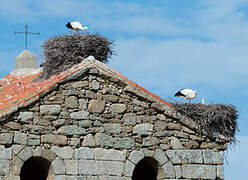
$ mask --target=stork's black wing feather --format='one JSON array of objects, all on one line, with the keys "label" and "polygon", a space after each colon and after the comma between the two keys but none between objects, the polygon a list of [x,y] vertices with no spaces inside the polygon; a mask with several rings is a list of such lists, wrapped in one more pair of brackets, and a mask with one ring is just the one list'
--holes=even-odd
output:
[{"label": "stork's black wing feather", "polygon": [[179,96],[183,97],[187,97],[185,95],[180,92],[182,91],[178,91],[174,96],[177,97],[181,97]]},{"label": "stork's black wing feather", "polygon": [[70,29],[73,29],[73,27],[72,27],[70,22],[68,22],[65,26]]}]

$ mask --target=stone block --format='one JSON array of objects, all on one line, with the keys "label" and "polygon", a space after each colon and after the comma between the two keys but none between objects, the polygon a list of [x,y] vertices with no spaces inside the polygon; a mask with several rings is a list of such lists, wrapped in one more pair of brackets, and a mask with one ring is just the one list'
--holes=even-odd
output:
[{"label": "stone block", "polygon": [[40,145],[40,141],[41,143],[40,139],[28,139],[28,146],[36,146]]},{"label": "stone block", "polygon": [[103,100],[105,100],[107,102],[118,102],[119,97],[115,95],[103,95]]},{"label": "stone block", "polygon": [[104,161],[86,160],[79,160],[79,174],[92,175],[108,175],[121,176],[124,168],[124,164],[123,162],[111,161]]},{"label": "stone block", "polygon": [[137,118],[135,113],[127,113],[123,115],[123,119],[122,119],[125,125],[135,125],[137,121]]},{"label": "stone block", "polygon": [[184,132],[178,131],[175,130],[173,133],[175,137],[187,139],[189,138],[189,135],[188,134]]},{"label": "stone block", "polygon": [[66,135],[84,135],[86,134],[86,130],[84,128],[74,125],[66,125],[68,126],[63,126],[58,129],[59,134]]},{"label": "stone block", "polygon": [[66,136],[58,135],[49,134],[45,135],[42,135],[41,138],[41,143],[46,144],[44,143],[55,145],[66,145],[67,143],[67,138]]},{"label": "stone block", "polygon": [[212,150],[203,150],[203,158],[204,164],[224,164],[224,153],[222,152],[216,152]]},{"label": "stone block", "polygon": [[41,105],[40,108],[40,112],[41,114],[50,115],[57,115],[59,114],[61,110],[61,106],[59,105]]},{"label": "stone block", "polygon": [[[99,69],[94,67],[90,68],[89,74],[96,75],[100,74],[99,73]],[[92,61],[93,60],[94,62],[95,58],[94,56],[89,56],[88,55],[87,60]],[[98,81],[102,80],[101,83],[102,81],[106,82],[103,80],[101,79]],[[98,79],[98,78],[97,77],[97,79]]]},{"label": "stone block", "polygon": [[115,148],[126,149],[132,149],[135,145],[135,143],[134,138],[130,137],[126,137],[122,138],[114,138],[114,146]]},{"label": "stone block", "polygon": [[94,159],[95,155],[94,150],[90,148],[86,147],[80,147],[80,148],[75,150],[75,154],[76,158],[81,159]]},{"label": "stone block", "polygon": [[78,138],[70,138],[69,142],[69,146],[76,147],[80,146],[80,139]]},{"label": "stone block", "polygon": [[[112,85],[108,85],[108,90],[107,88],[108,93],[114,95],[112,94],[117,94],[118,92],[118,88],[116,86]],[[111,77],[113,76],[109,77],[112,78],[113,81],[115,79]]]},{"label": "stone block", "polygon": [[120,134],[121,130],[121,125],[117,123],[105,123],[104,126],[104,131],[107,132],[114,134]]},{"label": "stone block", "polygon": [[200,146],[201,149],[212,149],[217,146],[215,142],[202,142]]},{"label": "stone block", "polygon": [[221,180],[224,180],[224,169],[223,165],[217,165],[217,178]]},{"label": "stone block", "polygon": [[86,90],[86,94],[85,97],[91,99],[95,99],[96,97],[96,93],[92,92],[94,91]]},{"label": "stone block", "polygon": [[78,100],[79,104],[79,108],[83,111],[87,110],[87,107],[88,103],[86,99],[80,99]]},{"label": "stone block", "polygon": [[182,170],[183,178],[196,179],[200,178],[205,179],[215,180],[216,178],[216,166],[212,165],[205,165],[187,164],[183,164],[182,166]]},{"label": "stone block", "polygon": [[165,121],[159,120],[155,122],[154,126],[154,130],[157,131],[161,131],[165,130],[167,126],[167,122]]},{"label": "stone block", "polygon": [[166,151],[166,154],[172,162],[173,164],[177,164],[192,163],[203,163],[202,152],[202,150],[170,150]]},{"label": "stone block", "polygon": [[101,176],[100,175],[99,180],[130,180],[132,179],[127,177],[113,176]]},{"label": "stone block", "polygon": [[90,120],[83,120],[78,122],[78,126],[84,128],[89,128],[92,124],[93,122]]},{"label": "stone block", "polygon": [[63,159],[69,159],[73,157],[73,155],[74,151],[72,147],[63,147],[53,146],[51,149],[57,156]]},{"label": "stone block", "polygon": [[13,151],[13,152],[16,156],[20,151],[24,149],[25,146],[23,145],[14,145],[16,144],[12,145]]},{"label": "stone block", "polygon": [[66,177],[66,175],[55,175],[54,178],[54,180],[67,180]]},{"label": "stone block", "polygon": [[170,144],[172,148],[172,149],[179,150],[179,149],[183,149],[182,143],[181,142],[178,138],[174,137],[170,137]]},{"label": "stone block", "polygon": [[33,120],[34,116],[34,113],[32,112],[20,112],[18,118],[21,122],[26,122],[26,123]]},{"label": "stone block", "polygon": [[137,124],[135,127],[134,125],[133,134],[145,135],[146,136],[151,135],[151,134],[153,130],[153,125],[148,123],[143,123],[145,124]]},{"label": "stone block", "polygon": [[67,175],[77,175],[78,173],[78,160],[65,160],[66,172]]},{"label": "stone block", "polygon": [[195,131],[190,129],[185,126],[182,127],[184,128],[182,128],[184,132],[191,134],[195,134]]},{"label": "stone block", "polygon": [[94,80],[91,82],[91,88],[94,90],[98,90],[100,87],[100,83],[98,81]]},{"label": "stone block", "polygon": [[165,105],[161,103],[157,102],[155,102],[151,104],[151,108],[152,107],[160,112],[164,112],[165,108]]},{"label": "stone block", "polygon": [[[78,176],[78,179],[76,180],[94,180],[90,178],[91,177],[83,176]],[[97,176],[96,179],[97,180],[99,180]]]},{"label": "stone block", "polygon": [[160,120],[165,121],[166,120],[166,116],[163,114],[158,114],[156,117]]},{"label": "stone block", "polygon": [[92,134],[87,134],[84,138],[82,144],[82,146],[91,147],[95,147],[96,143],[95,144],[95,140]]},{"label": "stone block", "polygon": [[27,145],[27,141],[28,137],[27,139],[27,134],[18,132],[15,132],[14,135],[14,143],[18,144]]},{"label": "stone block", "polygon": [[148,138],[143,138],[142,146],[147,147],[159,144],[160,142],[158,138],[156,137],[146,137]]},{"label": "stone block", "polygon": [[65,105],[70,108],[77,108],[79,106],[77,97],[75,96],[70,96],[66,98],[65,99]]},{"label": "stone block", "polygon": [[87,81],[74,81],[76,82],[71,82],[72,87],[75,88],[83,88],[89,86],[89,82]]},{"label": "stone block", "polygon": [[6,129],[15,130],[20,130],[22,126],[18,123],[16,122],[9,122],[3,125],[5,126],[2,126]]},{"label": "stone block", "polygon": [[18,175],[20,174],[21,170],[22,167],[24,162],[20,159],[17,157],[15,159],[14,157],[14,161],[13,159],[10,166],[11,166],[11,174]]},{"label": "stone block", "polygon": [[57,128],[63,126],[65,123],[65,119],[59,119],[57,120],[56,120],[52,122],[53,126],[55,126]]},{"label": "stone block", "polygon": [[183,142],[183,145],[185,149],[199,149],[199,143],[197,141],[189,140],[187,142]]},{"label": "stone block", "polygon": [[162,166],[165,176],[163,177],[168,178],[175,178],[176,174],[175,176],[175,173],[172,163],[169,161]]},{"label": "stone block", "polygon": [[113,113],[122,113],[126,111],[126,105],[124,104],[118,103],[114,103],[116,104],[112,104],[110,107],[110,111]]},{"label": "stone block", "polygon": [[[0,180],[16,180],[20,180],[20,176],[18,175],[12,175],[10,174],[6,176],[5,177],[1,176],[0,177]],[[4,178],[2,179],[1,178],[1,177]]]},{"label": "stone block", "polygon": [[133,99],[133,104],[135,104],[135,105],[147,108],[149,107],[148,103],[144,101],[136,100],[138,99]]},{"label": "stone block", "polygon": [[78,176],[74,175],[67,175],[66,178],[66,180],[78,180]]},{"label": "stone block", "polygon": [[33,150],[33,156],[36,157],[40,157],[42,154],[42,149],[43,151],[42,147],[39,146],[37,147]]},{"label": "stone block", "polygon": [[128,160],[125,162],[124,175],[128,177],[132,177],[134,169],[135,169],[135,164],[134,164],[130,161]]},{"label": "stone block", "polygon": [[161,166],[165,164],[167,161],[168,163],[168,159],[166,155],[165,156],[165,152],[164,152],[160,149],[156,149],[154,154],[154,158],[158,161]]},{"label": "stone block", "polygon": [[113,147],[113,140],[112,136],[107,135],[103,133],[96,133],[95,138],[96,145],[104,147]]},{"label": "stone block", "polygon": [[104,111],[105,107],[105,101],[92,99],[92,100],[89,101],[88,111],[94,113],[102,113]]},{"label": "stone block", "polygon": [[10,161],[8,160],[0,160],[0,176],[3,176],[9,174],[10,166]]},{"label": "stone block", "polygon": [[[56,157],[56,155],[53,151],[44,149],[40,149],[41,151],[41,157],[49,161],[50,162],[52,162]],[[34,155],[34,150],[33,153]]]},{"label": "stone block", "polygon": [[71,113],[70,116],[72,119],[79,120],[86,119],[89,114],[89,112],[85,111],[81,110],[83,111],[73,112]]},{"label": "stone block", "polygon": [[170,123],[167,124],[167,128],[170,130],[176,130],[180,131],[182,129],[181,124],[177,123],[168,122]]},{"label": "stone block", "polygon": [[153,157],[154,155],[154,151],[152,150],[147,149],[149,148],[144,148],[140,149],[144,152],[144,156],[147,157]]},{"label": "stone block", "polygon": [[126,159],[127,151],[128,150],[118,151],[120,150],[108,149],[100,148],[96,148],[95,150],[94,148],[95,155],[95,159],[98,160],[102,160],[119,161],[124,161]]},{"label": "stone block", "polygon": [[54,175],[65,174],[65,166],[64,161],[58,158],[57,158],[53,160],[51,164],[53,168],[54,174]]},{"label": "stone block", "polygon": [[8,148],[3,147],[5,146],[0,145],[0,159],[6,159],[11,160],[12,156],[11,157],[12,153],[12,147]]},{"label": "stone block", "polygon": [[174,170],[176,175],[177,180],[178,179],[182,177],[182,172],[181,167],[179,164],[178,166],[174,166]]},{"label": "stone block", "polygon": [[7,145],[8,145],[12,144],[13,136],[13,134],[11,133],[1,133],[0,136],[0,144]]},{"label": "stone block", "polygon": [[164,130],[162,131],[156,132],[155,131],[154,136],[161,137],[169,137],[173,135],[173,131],[170,131]]},{"label": "stone block", "polygon": [[129,160],[135,164],[136,164],[145,157],[144,154],[145,153],[141,150],[137,151],[139,150],[133,150],[130,154],[129,158],[127,159]]},{"label": "stone block", "polygon": [[31,157],[32,157],[32,148],[30,147],[26,147],[19,153],[18,158],[19,158],[23,161],[25,162],[27,160]]}]

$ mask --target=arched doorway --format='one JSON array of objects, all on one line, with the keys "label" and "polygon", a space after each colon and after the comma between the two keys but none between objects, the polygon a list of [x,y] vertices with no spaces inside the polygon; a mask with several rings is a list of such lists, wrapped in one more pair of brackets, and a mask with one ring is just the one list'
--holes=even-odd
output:
[{"label": "arched doorway", "polygon": [[43,158],[39,157],[31,157],[31,158],[24,162],[23,167],[22,165],[20,176],[20,180],[47,180],[48,173],[50,164],[49,161]]},{"label": "arched doorway", "polygon": [[158,163],[154,158],[146,157],[145,157],[137,164],[133,172],[132,180],[145,180],[143,179],[152,180],[157,180],[158,170]]}]

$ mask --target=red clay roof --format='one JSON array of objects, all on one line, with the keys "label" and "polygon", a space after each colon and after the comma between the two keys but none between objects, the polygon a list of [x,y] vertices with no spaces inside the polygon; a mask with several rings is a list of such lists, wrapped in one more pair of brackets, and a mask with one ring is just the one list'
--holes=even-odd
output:
[{"label": "red clay roof", "polygon": [[95,61],[82,61],[80,64],[76,65],[69,69],[44,81],[40,82],[33,82],[34,78],[38,76],[40,73],[39,71],[35,71],[22,75],[15,76],[13,73],[11,73],[1,79],[0,80],[0,117],[3,117],[18,109],[20,107],[27,105],[27,102],[41,93],[47,91],[62,80],[80,70],[85,68],[94,66],[95,67],[110,74],[110,75],[117,76],[147,94],[148,94],[157,100],[171,107],[171,104],[161,99],[161,98],[145,89],[133,82],[129,80],[118,72],[112,69],[105,64],[99,62]]}]

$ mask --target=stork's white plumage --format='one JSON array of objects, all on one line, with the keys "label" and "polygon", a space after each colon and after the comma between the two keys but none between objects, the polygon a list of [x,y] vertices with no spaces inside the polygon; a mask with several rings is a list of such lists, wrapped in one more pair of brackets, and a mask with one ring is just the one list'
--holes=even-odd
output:
[{"label": "stork's white plumage", "polygon": [[186,98],[184,99],[189,100],[189,103],[191,99],[198,98],[197,95],[197,91],[196,90],[188,89],[183,89],[179,91],[174,95],[177,97]]},{"label": "stork's white plumage", "polygon": [[86,30],[87,33],[88,31],[88,27],[86,26],[83,27],[81,23],[76,21],[72,22],[68,22],[66,25],[66,27],[75,31],[78,33],[79,30]]}]

